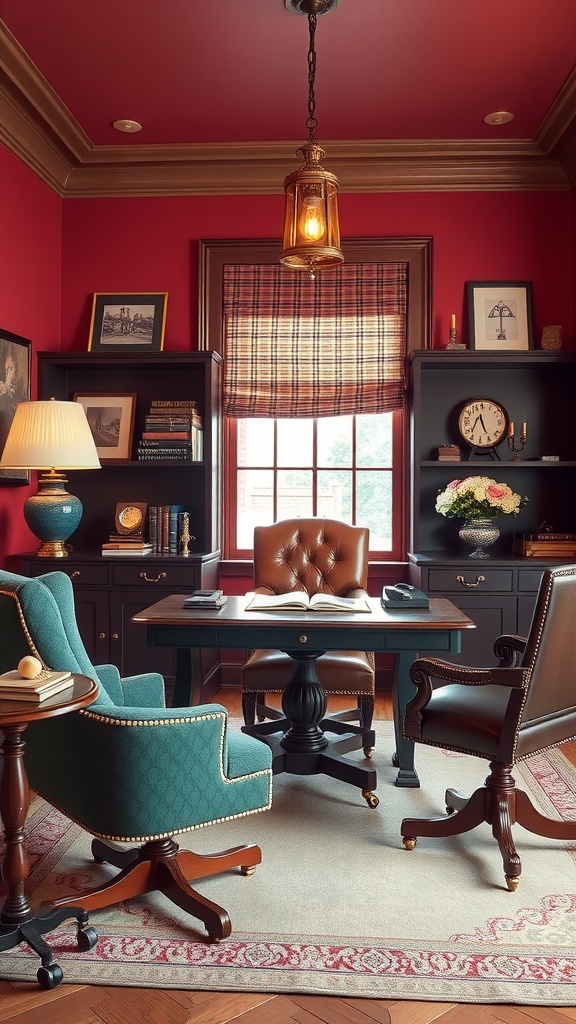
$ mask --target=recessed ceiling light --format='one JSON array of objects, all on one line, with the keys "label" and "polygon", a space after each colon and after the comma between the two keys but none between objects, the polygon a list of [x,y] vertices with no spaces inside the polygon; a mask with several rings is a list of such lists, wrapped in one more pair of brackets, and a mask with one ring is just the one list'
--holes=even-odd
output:
[{"label": "recessed ceiling light", "polygon": [[508,111],[498,111],[487,114],[482,120],[489,125],[501,125],[509,122],[514,119],[514,114]]},{"label": "recessed ceiling light", "polygon": [[134,133],[138,132],[142,129],[142,125],[136,121],[128,119],[120,119],[112,122],[112,127],[119,131],[129,133]]}]

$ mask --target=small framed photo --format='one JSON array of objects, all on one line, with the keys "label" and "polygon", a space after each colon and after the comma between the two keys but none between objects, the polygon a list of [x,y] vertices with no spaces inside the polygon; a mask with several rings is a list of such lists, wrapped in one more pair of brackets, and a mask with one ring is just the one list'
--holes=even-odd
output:
[{"label": "small framed photo", "polygon": [[74,393],[74,401],[80,403],[84,409],[99,457],[102,461],[127,460],[131,459],[132,440],[136,399],[136,394],[88,393]]},{"label": "small framed photo", "polygon": [[[6,441],[18,403],[30,400],[30,363],[31,341],[0,328],[0,457],[4,449]],[[0,485],[15,486],[24,486],[30,483],[31,475],[29,470],[11,469],[0,469]]]},{"label": "small framed photo", "polygon": [[163,350],[166,313],[167,293],[94,293],[88,348],[89,351],[106,352],[157,352]]},{"label": "small framed photo", "polygon": [[533,349],[532,290],[532,283],[515,281],[495,282],[480,281],[467,283],[468,312],[469,316],[469,340],[471,349],[501,351],[519,351]]}]

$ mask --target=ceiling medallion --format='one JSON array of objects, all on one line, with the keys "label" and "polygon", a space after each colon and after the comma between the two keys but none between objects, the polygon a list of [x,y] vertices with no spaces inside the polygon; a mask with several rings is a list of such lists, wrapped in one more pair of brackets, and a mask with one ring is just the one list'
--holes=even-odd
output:
[{"label": "ceiling medallion", "polygon": [[514,114],[508,111],[497,111],[487,114],[483,119],[485,123],[492,126],[496,126],[510,122],[514,119]]},{"label": "ceiling medallion", "polygon": [[142,129],[142,125],[136,121],[128,119],[119,119],[112,122],[112,127],[119,131],[127,133],[134,133],[138,132]]}]

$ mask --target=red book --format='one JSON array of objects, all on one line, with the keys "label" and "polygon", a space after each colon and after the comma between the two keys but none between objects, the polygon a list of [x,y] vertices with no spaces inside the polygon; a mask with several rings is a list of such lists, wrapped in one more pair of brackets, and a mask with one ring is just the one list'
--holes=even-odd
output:
[{"label": "red book", "polygon": [[189,429],[184,431],[147,431],[142,433],[142,438],[147,440],[152,439],[190,440],[190,433]]}]

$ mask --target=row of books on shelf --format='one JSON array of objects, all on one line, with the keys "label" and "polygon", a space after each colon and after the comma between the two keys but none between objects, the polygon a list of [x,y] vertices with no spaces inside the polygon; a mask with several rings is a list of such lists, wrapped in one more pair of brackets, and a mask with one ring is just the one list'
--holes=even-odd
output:
[{"label": "row of books on shelf", "polygon": [[102,544],[102,555],[123,557],[127,555],[142,556],[157,554],[166,555],[176,555],[184,553],[184,544],[194,539],[189,530],[189,513],[183,504],[174,504],[170,505],[149,506],[147,514],[147,535],[131,536],[111,533],[108,541]]},{"label": "row of books on shelf", "polygon": [[153,400],[144,421],[144,430],[138,445],[137,456],[139,461],[175,461],[180,462],[201,461],[203,457],[203,429],[202,418],[197,408],[196,402],[192,400]]}]

